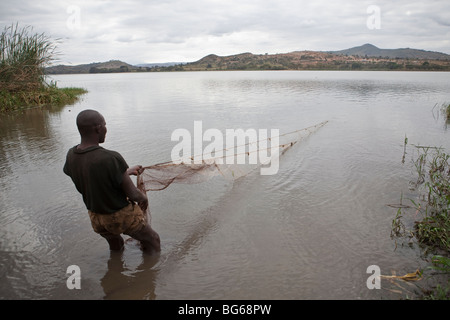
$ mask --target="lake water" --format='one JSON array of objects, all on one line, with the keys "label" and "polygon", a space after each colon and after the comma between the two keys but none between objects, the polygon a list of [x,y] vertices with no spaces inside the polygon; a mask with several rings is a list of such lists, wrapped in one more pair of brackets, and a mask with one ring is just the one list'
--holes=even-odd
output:
[{"label": "lake water", "polygon": [[[382,275],[402,275],[430,265],[429,259],[416,244],[408,245],[407,241],[390,239],[391,224],[397,210],[389,206],[416,196],[409,188],[409,181],[415,178],[412,160],[416,152],[411,144],[450,147],[450,132],[439,107],[450,102],[450,73],[265,71],[261,72],[211,72],[62,75],[53,76],[60,86],[84,87],[89,91],[78,103],[60,109],[52,108],[34,109],[0,116],[0,299],[345,299],[397,299],[414,296],[419,288],[428,284],[425,279],[413,284],[381,280],[381,289],[368,290],[368,266],[378,265]],[[80,142],[75,120],[78,112],[88,108],[98,109],[106,119],[108,131],[103,147],[120,152],[130,165],[140,164],[146,166],[170,160],[171,151],[176,143],[171,141],[171,133],[181,127],[193,132],[194,121],[202,121],[203,129],[279,129],[281,133],[304,128],[328,120],[327,124],[281,156],[278,174],[264,176],[256,172],[234,182],[218,179],[194,185],[172,185],[164,191],[148,192],[153,227],[161,237],[162,251],[159,257],[144,256],[136,243],[128,239],[123,254],[110,254],[106,241],[92,231],[87,212],[72,182],[62,171],[67,150]],[[81,272],[81,289],[67,289],[67,267],[78,265]],[[409,143],[404,165],[402,159],[405,135]]]}]

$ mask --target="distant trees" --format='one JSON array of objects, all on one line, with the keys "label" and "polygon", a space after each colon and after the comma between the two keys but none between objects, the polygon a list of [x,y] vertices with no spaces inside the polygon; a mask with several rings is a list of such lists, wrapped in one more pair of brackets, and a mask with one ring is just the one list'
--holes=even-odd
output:
[{"label": "distant trees", "polygon": [[128,67],[128,66],[123,65],[118,68],[108,68],[92,67],[90,68],[89,73],[115,73],[128,72],[130,71]]}]

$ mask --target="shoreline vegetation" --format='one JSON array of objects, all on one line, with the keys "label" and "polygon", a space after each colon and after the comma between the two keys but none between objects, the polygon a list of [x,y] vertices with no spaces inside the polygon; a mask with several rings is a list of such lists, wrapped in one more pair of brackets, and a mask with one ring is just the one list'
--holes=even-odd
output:
[{"label": "shoreline vegetation", "polygon": [[[412,145],[415,152],[412,160],[415,173],[415,178],[410,181],[409,190],[415,195],[413,199],[409,199],[409,204],[403,204],[403,193],[400,199],[400,204],[392,207],[398,208],[391,226],[391,239],[408,239],[408,246],[412,245],[414,238],[426,255],[432,253],[431,264],[424,270],[420,270],[420,277],[426,271],[433,271],[429,277],[440,276],[443,280],[435,286],[434,290],[423,290],[422,299],[437,300],[450,300],[450,155],[441,147]],[[441,110],[446,117],[446,121],[450,121],[450,104],[444,104]],[[405,158],[409,139],[405,137],[402,163],[405,163]]]},{"label": "shoreline vegetation", "polygon": [[6,27],[0,35],[0,112],[4,113],[9,111],[45,105],[63,106],[68,104],[72,104],[77,101],[80,95],[88,92],[84,89],[80,88],[58,88],[55,82],[46,83],[46,78],[45,69],[55,58],[56,45],[44,34],[34,34],[32,28],[28,26],[20,29],[18,24],[13,25]]}]

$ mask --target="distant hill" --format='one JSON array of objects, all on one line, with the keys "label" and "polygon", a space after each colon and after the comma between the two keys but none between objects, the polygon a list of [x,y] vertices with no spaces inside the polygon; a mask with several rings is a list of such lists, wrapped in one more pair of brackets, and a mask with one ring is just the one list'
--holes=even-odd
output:
[{"label": "distant hill", "polygon": [[83,64],[74,66],[62,65],[53,66],[46,68],[46,74],[69,74],[92,73],[99,73],[122,72],[127,72],[136,70],[140,67],[133,66],[127,63],[117,60],[113,60],[105,62],[100,62],[87,64]]},{"label": "distant hill", "polygon": [[364,44],[364,45],[343,50],[337,51],[328,51],[329,53],[341,55],[346,55],[375,57],[409,59],[417,59],[440,60],[450,60],[450,55],[438,52],[406,48],[394,49],[381,49],[371,44]]},{"label": "distant hill", "polygon": [[173,62],[161,63],[149,63],[145,64],[131,65],[125,62],[118,60],[112,60],[105,62],[99,62],[87,64],[82,64],[73,66],[63,65],[59,65],[53,66],[46,68],[46,74],[72,74],[95,73],[104,73],[127,72],[144,72],[149,71],[150,68],[159,67],[168,67],[176,65],[182,65],[182,63]]},{"label": "distant hill", "polygon": [[450,55],[437,52],[406,48],[400,49],[381,49],[371,44],[366,44],[361,46],[338,51],[296,51],[288,53],[274,54],[253,54],[248,52],[227,56],[220,56],[213,54],[208,55],[195,62],[185,63],[175,63],[175,62],[133,65],[117,60],[73,66],[60,65],[46,68],[46,74],[104,73],[127,72],[189,71],[238,70],[393,70],[416,71],[450,71]]},{"label": "distant hill", "polygon": [[[421,71],[450,71],[450,55],[434,52],[412,49],[381,49],[369,44],[345,50],[324,52],[320,51],[296,51],[288,53],[276,54],[260,54],[244,53],[228,56],[219,56],[211,54],[195,62],[189,63],[180,67],[178,71],[223,70],[376,70]],[[161,69],[157,71],[171,71]]]}]

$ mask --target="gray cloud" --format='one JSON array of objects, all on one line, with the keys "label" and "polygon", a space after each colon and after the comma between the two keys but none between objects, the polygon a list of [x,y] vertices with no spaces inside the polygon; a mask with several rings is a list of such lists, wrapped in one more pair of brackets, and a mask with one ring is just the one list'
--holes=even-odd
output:
[{"label": "gray cloud", "polygon": [[[120,1],[93,0],[47,1],[18,0],[8,3],[0,2],[0,27],[18,22],[22,25],[32,25],[37,32],[44,32],[52,37],[62,39],[58,49],[63,53],[61,60],[66,63],[85,63],[119,58],[130,63],[180,61],[195,61],[210,53],[225,55],[244,52],[263,53],[277,53],[299,50],[338,50],[368,43],[384,48],[410,47],[450,53],[450,4],[448,0],[436,1],[390,1],[386,0],[368,1],[345,0],[337,1],[259,0],[229,0],[225,1],[207,0],[183,1],[179,0],[153,1],[136,0]],[[366,9],[371,5],[375,5],[380,9],[381,29],[370,29],[366,26],[370,14]]]}]

